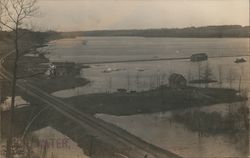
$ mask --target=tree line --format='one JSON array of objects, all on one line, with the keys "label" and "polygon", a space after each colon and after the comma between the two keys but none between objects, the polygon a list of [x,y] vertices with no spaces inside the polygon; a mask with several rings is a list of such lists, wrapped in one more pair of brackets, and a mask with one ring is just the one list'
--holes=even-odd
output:
[{"label": "tree line", "polygon": [[[37,40],[42,40],[46,39],[49,40],[53,40],[65,38],[73,38],[81,36],[127,36],[150,37],[171,37],[194,38],[219,38],[234,37],[238,38],[243,37],[250,37],[250,26],[230,25],[225,25],[221,26],[214,26],[194,27],[180,28],[176,28],[168,29],[170,28],[154,29],[147,29],[141,30],[137,29],[127,30],[104,30],[82,31],[63,32],[51,31],[38,31],[24,30],[26,29],[20,30],[27,33],[30,35],[35,36]],[[13,32],[0,31],[1,40],[12,36]]]},{"label": "tree line", "polygon": [[250,30],[249,32],[250,27],[248,26],[234,25],[223,25],[221,26],[212,26],[194,27],[180,28],[176,28],[168,29],[170,28],[154,29],[146,29],[140,30],[136,29],[132,30],[106,30],[86,31],[82,33],[82,34],[86,36],[131,36],[152,37],[181,37],[202,38],[209,38],[214,37],[218,38],[227,37],[250,37]]}]

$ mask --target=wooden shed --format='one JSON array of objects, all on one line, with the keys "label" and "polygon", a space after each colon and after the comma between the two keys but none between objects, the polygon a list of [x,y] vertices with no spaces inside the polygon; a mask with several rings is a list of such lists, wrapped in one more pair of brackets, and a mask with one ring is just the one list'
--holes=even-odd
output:
[{"label": "wooden shed", "polygon": [[187,85],[187,81],[183,75],[175,73],[174,73],[170,75],[169,80],[169,86],[172,88],[185,88]]}]

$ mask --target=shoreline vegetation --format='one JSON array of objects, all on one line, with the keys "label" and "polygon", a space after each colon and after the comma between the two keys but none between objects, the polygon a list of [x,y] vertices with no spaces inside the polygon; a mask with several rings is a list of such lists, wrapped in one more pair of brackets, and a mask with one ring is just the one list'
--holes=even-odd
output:
[{"label": "shoreline vegetation", "polygon": [[[33,46],[28,48],[30,49],[22,48],[24,50],[19,58],[18,65],[17,79],[25,79],[31,82],[48,93],[50,93],[61,90],[68,89],[80,86],[84,86],[90,82],[88,80],[80,77],[80,72],[82,68],[89,68],[88,65],[84,65],[76,63],[70,62],[55,62],[51,63],[48,58],[46,58],[44,53],[36,50],[38,48],[46,46],[48,42],[54,40],[64,38],[58,36],[58,33],[50,32],[33,32],[29,30],[21,30],[24,35],[23,40],[24,45],[29,44]],[[2,46],[6,49],[0,50],[0,53],[6,53],[10,51],[12,46],[11,40],[13,35],[11,32],[4,32],[0,32],[0,36],[3,33],[4,37],[0,39],[1,46]],[[13,69],[14,54],[7,57],[3,65],[8,71],[12,71]],[[50,64],[52,64],[56,66],[58,70],[56,74],[52,76],[46,75],[46,70],[47,72]]]},{"label": "shoreline vegetation", "polygon": [[[37,87],[50,94],[56,91],[64,90],[86,85],[87,84],[91,82],[88,79],[80,77],[80,73],[81,69],[88,68],[87,66],[81,64],[70,62],[50,62],[46,57],[42,55],[37,55],[39,56],[24,56],[20,58],[19,63],[20,64],[19,68],[18,75],[20,79],[25,79],[37,86]],[[50,64],[56,65],[57,69],[56,74],[51,76],[46,74],[48,70]],[[12,67],[7,66],[9,71]]]},{"label": "shoreline vegetation", "polygon": [[242,37],[250,37],[249,28],[249,26],[233,25],[223,25],[219,26],[207,26],[197,27],[175,28],[171,28],[149,29],[141,29],[119,30],[99,30],[81,32],[86,36],[129,36],[150,37],[171,37],[192,38],[227,38],[237,37],[235,38]]},{"label": "shoreline vegetation", "polygon": [[74,105],[78,109],[94,115],[94,114],[101,113],[113,115],[122,116],[138,114],[143,114],[161,112],[167,111],[169,110],[184,109],[192,107],[199,107],[222,103],[230,103],[234,102],[247,100],[247,98],[236,94],[237,92],[236,90],[223,88],[204,88],[188,87],[181,89],[174,89],[167,86],[161,86],[161,87],[147,91],[132,93],[116,92],[108,94],[109,93],[92,94],[77,96],[69,98],[63,99],[67,102]]},{"label": "shoreline vegetation", "polygon": [[218,112],[213,112],[209,113],[202,111],[197,110],[191,111],[175,112],[177,113],[174,112],[171,118],[171,121],[175,121],[175,122],[183,124],[185,127],[192,131],[196,131],[200,133],[198,134],[210,136],[208,135],[211,135],[225,133],[231,133],[231,134],[239,132],[248,132],[249,126],[248,115],[249,117],[249,109],[246,102],[242,102],[238,109],[235,112],[230,109],[235,108],[230,105],[228,105],[228,109],[229,109],[228,113],[226,115],[222,115]]}]

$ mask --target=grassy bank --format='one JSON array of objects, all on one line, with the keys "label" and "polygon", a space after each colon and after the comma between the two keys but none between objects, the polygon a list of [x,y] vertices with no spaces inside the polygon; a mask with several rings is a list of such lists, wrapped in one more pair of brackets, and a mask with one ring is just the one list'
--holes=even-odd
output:
[{"label": "grassy bank", "polygon": [[80,72],[82,68],[85,68],[82,65],[74,63],[52,63],[57,67],[56,72],[56,74],[52,76],[48,76],[44,74],[45,72],[41,75],[39,75],[30,79],[31,82],[38,87],[48,93],[53,93],[53,92],[62,90],[69,89],[81,86],[83,86],[89,83],[90,81],[84,78],[81,78],[80,76]]},{"label": "grassy bank", "polygon": [[215,104],[220,103],[228,103],[243,100],[247,99],[246,98],[236,95],[236,91],[232,89],[206,88],[202,88],[188,87],[184,89],[174,89],[164,86],[159,88],[143,92],[131,93],[126,93],[118,92],[110,94],[103,93],[101,94],[92,94],[73,97],[64,100],[74,105],[78,108],[78,109],[92,114],[101,113],[116,115],[130,115],[144,113],[149,113],[160,112],[169,110],[185,108],[197,106],[203,106]]},{"label": "grassy bank", "polygon": [[[17,78],[29,80],[31,82],[35,85],[47,92],[50,93],[61,90],[68,89],[84,85],[89,83],[88,80],[80,77],[80,72],[82,68],[88,68],[88,67],[80,64],[63,62],[59,62],[53,63],[57,68],[56,70],[56,74],[52,76],[47,75],[46,72],[48,70],[50,62],[48,58],[45,57],[45,55],[35,49],[46,45],[46,43],[51,40],[67,37],[68,36],[58,36],[58,33],[52,32],[34,32],[26,30],[20,30],[24,32],[24,36],[20,42],[20,50],[21,54],[19,58],[18,65]],[[0,38],[0,42],[1,46],[0,52],[4,54],[9,52],[13,49],[12,32],[3,32],[5,37]],[[10,73],[13,69],[14,63],[13,65],[15,55],[14,53],[5,59],[4,66]]]},{"label": "grassy bank", "polygon": [[[17,77],[20,79],[25,79],[31,82],[38,87],[47,92],[50,93],[61,90],[73,88],[80,86],[84,86],[90,82],[86,79],[80,77],[80,73],[81,69],[85,67],[80,64],[72,63],[50,63],[57,67],[56,72],[58,72],[54,75],[47,75],[46,72],[48,70],[50,62],[44,55],[35,55],[39,53],[35,51],[34,56],[24,56],[20,57],[18,64],[18,68]],[[7,61],[4,65],[7,70],[11,71],[13,66],[13,64],[11,64],[13,60],[13,56],[10,56]]]}]

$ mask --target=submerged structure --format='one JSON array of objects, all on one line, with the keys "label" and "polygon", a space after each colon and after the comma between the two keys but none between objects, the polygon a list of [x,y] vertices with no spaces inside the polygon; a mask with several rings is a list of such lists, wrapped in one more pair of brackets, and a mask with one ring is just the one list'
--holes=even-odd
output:
[{"label": "submerged structure", "polygon": [[190,58],[191,61],[193,62],[204,61],[208,59],[208,57],[206,53],[199,53],[197,54],[193,54]]}]

